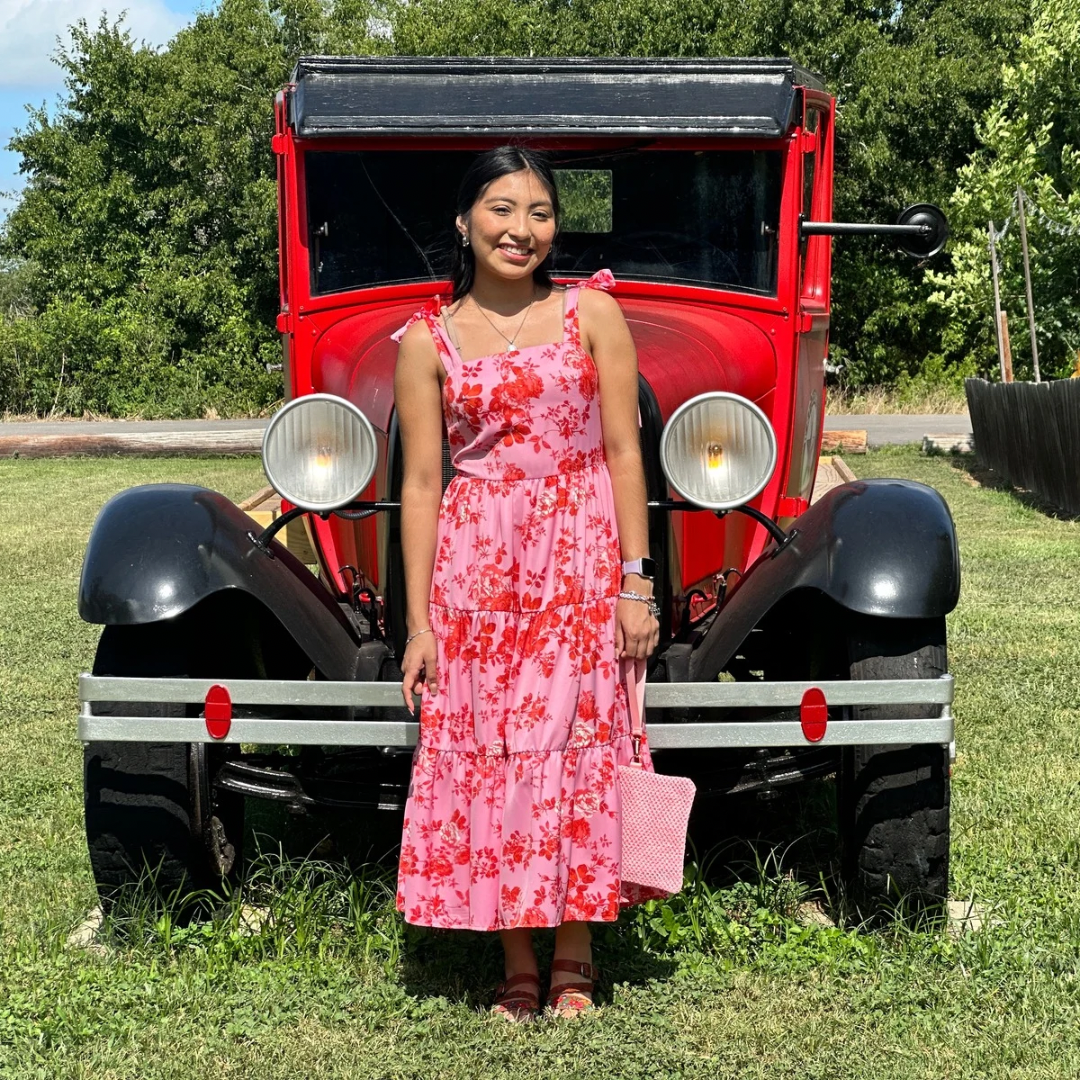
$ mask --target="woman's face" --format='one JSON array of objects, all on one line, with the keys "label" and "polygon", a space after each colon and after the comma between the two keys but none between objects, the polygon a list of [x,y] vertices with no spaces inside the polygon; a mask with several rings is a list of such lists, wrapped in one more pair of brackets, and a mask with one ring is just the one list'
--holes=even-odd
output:
[{"label": "woman's face", "polygon": [[521,170],[500,177],[490,183],[475,202],[466,220],[459,216],[456,223],[460,234],[468,236],[478,268],[482,267],[498,277],[516,280],[530,275],[548,255],[556,233],[556,223],[550,194],[532,170]]}]

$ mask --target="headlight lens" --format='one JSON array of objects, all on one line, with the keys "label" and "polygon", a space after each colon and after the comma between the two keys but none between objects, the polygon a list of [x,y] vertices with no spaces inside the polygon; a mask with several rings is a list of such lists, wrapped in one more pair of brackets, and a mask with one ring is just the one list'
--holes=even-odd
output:
[{"label": "headlight lens", "polygon": [[671,487],[681,496],[696,505],[715,510],[727,510],[744,504],[764,490],[776,466],[777,442],[771,424],[760,408],[741,396],[726,392],[710,392],[689,400],[675,411],[664,428],[660,448],[661,463]]},{"label": "headlight lens", "polygon": [[342,398],[329,394],[313,394],[294,399],[275,413],[264,435],[262,454],[264,470],[272,486],[284,499],[306,510],[322,512],[339,508],[356,499],[371,481],[377,463],[377,446],[372,425],[357,406]]}]

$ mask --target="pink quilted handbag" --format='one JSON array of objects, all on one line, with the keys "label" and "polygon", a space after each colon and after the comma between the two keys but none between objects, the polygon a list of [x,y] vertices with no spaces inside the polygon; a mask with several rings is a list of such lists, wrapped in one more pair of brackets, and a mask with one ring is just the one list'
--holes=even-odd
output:
[{"label": "pink quilted handbag", "polygon": [[688,820],[696,789],[690,778],[665,775],[645,770],[640,759],[640,747],[644,732],[645,660],[625,660],[624,664],[629,700],[634,757],[632,763],[618,767],[618,781],[621,800],[622,880],[627,883],[672,894],[681,892]]}]

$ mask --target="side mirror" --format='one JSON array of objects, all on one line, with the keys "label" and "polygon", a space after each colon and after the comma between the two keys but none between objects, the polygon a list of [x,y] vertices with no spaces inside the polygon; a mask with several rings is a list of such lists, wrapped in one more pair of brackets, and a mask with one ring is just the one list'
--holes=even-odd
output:
[{"label": "side mirror", "polygon": [[906,254],[917,259],[929,258],[939,253],[944,247],[949,235],[949,228],[947,220],[941,209],[935,205],[923,203],[913,205],[907,208],[899,215],[897,226],[917,227],[920,232],[907,234],[905,238],[898,240],[898,247]]},{"label": "side mirror", "polygon": [[901,212],[896,225],[881,225],[865,223],[812,222],[804,220],[800,222],[800,239],[815,235],[881,235],[895,237],[900,249],[913,258],[924,259],[938,254],[943,248],[949,236],[948,222],[940,208],[932,204],[921,203],[910,206]]}]

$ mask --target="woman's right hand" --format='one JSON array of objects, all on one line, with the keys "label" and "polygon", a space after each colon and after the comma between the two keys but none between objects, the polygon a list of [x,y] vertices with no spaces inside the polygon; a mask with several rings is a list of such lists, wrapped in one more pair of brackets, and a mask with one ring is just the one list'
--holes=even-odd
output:
[{"label": "woman's right hand", "polygon": [[413,695],[421,695],[425,682],[431,694],[438,690],[437,671],[437,642],[433,631],[429,630],[416,635],[405,647],[402,663],[403,678],[402,691],[405,704],[411,715],[414,711]]}]

